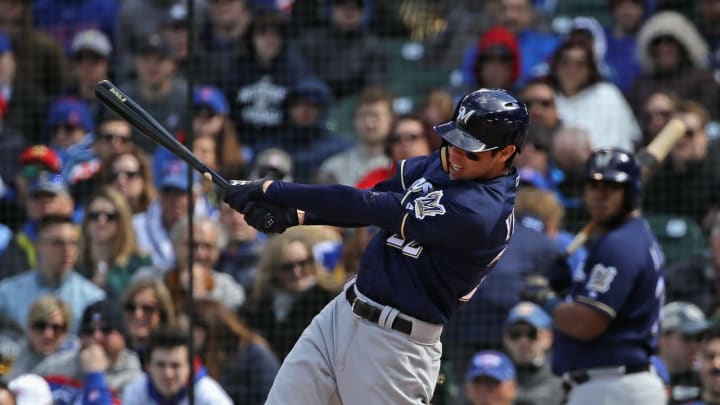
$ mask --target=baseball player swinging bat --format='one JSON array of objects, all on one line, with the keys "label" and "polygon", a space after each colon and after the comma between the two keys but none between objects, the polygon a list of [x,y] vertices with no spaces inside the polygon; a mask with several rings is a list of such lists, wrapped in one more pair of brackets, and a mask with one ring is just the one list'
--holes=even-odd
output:
[{"label": "baseball player swinging bat", "polygon": [[[676,142],[684,136],[686,129],[685,125],[680,119],[672,118],[651,142],[648,146],[638,151],[636,156],[641,168],[641,179],[644,184],[648,181],[661,165],[674,146]],[[586,242],[596,225],[594,221],[590,221],[578,232],[566,249],[566,255],[570,255]]]},{"label": "baseball player swinging bat", "polygon": [[200,160],[186,147],[181,143],[148,112],[108,80],[98,82],[95,88],[95,95],[104,105],[123,118],[145,135],[164,147],[197,170],[207,179],[211,181],[225,191],[229,185],[228,180]]}]

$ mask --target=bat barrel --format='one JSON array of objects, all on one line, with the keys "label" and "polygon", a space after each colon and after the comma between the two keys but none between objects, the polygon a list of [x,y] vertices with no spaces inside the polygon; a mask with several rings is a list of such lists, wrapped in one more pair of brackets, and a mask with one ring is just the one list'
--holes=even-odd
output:
[{"label": "bat barrel", "polygon": [[201,161],[186,147],[181,143],[150,114],[112,83],[104,79],[95,86],[95,96],[106,106],[118,115],[126,120],[139,131],[180,158],[205,176],[209,175],[214,183],[225,191],[229,185],[227,180],[221,175]]}]

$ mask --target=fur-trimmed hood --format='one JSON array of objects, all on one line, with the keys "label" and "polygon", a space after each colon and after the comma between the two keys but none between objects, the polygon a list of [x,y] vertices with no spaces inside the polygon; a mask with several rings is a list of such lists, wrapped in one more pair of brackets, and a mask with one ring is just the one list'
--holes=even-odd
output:
[{"label": "fur-trimmed hood", "polygon": [[654,15],[643,25],[638,34],[637,45],[637,50],[643,70],[648,73],[654,72],[654,64],[650,54],[650,45],[655,38],[665,35],[671,36],[677,40],[686,50],[692,65],[697,68],[702,68],[707,67],[709,63],[707,43],[701,36],[691,21],[679,13],[672,11],[663,11]]}]

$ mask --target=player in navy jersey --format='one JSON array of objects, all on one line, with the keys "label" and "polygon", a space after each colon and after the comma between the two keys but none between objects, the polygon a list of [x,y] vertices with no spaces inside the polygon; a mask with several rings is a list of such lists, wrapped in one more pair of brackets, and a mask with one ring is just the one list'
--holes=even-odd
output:
[{"label": "player in navy jersey", "polygon": [[439,340],[443,325],[461,303],[467,301],[503,253],[514,227],[513,206],[519,178],[512,164],[514,156],[521,151],[527,132],[528,114],[524,105],[503,89],[481,89],[467,94],[459,101],[452,121],[436,126],[435,131],[444,139],[440,150],[430,155],[398,162],[396,176],[367,191],[340,185],[306,185],[275,181],[233,182],[224,198],[232,207],[243,212],[249,224],[265,231],[278,232],[298,224],[326,224],[338,226],[357,226],[372,225],[381,228],[365,250],[357,277],[347,283],[344,291],[316,316],[286,358],[269,393],[267,404],[374,404],[429,404],[438,377],[442,348]]},{"label": "player in navy jersey", "polygon": [[564,378],[570,390],[568,405],[618,404],[629,405],[666,404],[666,397],[661,380],[650,367],[651,357],[656,351],[659,330],[659,318],[664,299],[663,255],[658,243],[637,208],[641,188],[640,169],[631,153],[616,149],[602,149],[593,153],[588,161],[584,198],[587,209],[599,229],[598,239],[591,248],[583,266],[574,272],[572,290],[564,303],[543,283],[530,283],[523,297],[540,303],[552,315],[556,332],[552,356],[553,371]]}]

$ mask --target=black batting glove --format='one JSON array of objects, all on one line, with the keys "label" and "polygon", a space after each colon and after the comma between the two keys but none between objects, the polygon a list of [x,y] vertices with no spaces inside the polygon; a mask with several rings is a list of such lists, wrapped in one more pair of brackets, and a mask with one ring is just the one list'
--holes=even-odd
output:
[{"label": "black batting glove", "polygon": [[553,291],[547,278],[541,275],[531,275],[526,278],[526,284],[523,290],[520,291],[520,298],[525,301],[530,301],[543,307],[548,300],[558,299],[557,294]]},{"label": "black batting glove", "polygon": [[261,201],[263,198],[263,184],[267,179],[265,178],[251,181],[237,180],[230,180],[229,185],[225,191],[224,201],[237,211],[242,212],[249,201]]},{"label": "black batting glove", "polygon": [[246,205],[243,211],[246,223],[256,229],[264,233],[283,233],[287,228],[299,225],[299,220],[296,208],[282,206],[262,201],[249,201]]}]

